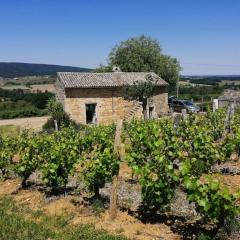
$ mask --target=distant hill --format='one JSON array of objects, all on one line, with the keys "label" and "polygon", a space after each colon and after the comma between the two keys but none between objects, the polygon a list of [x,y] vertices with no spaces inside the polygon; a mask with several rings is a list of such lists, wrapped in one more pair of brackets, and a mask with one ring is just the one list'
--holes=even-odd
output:
[{"label": "distant hill", "polygon": [[43,75],[56,75],[56,72],[89,72],[93,69],[76,67],[66,66],[57,65],[43,64],[21,63],[17,63],[13,62],[10,63],[6,62],[0,62],[0,77],[9,77],[9,78],[26,76]]},{"label": "distant hill", "polygon": [[184,79],[191,80],[208,79],[219,81],[220,80],[238,80],[240,79],[240,75],[182,75],[184,76],[180,76]]},{"label": "distant hill", "polygon": [[203,76],[181,76],[182,80],[187,80],[191,82],[192,83],[199,84],[216,85],[222,82],[223,81],[230,81],[228,82],[235,81],[240,81],[240,75],[205,75]]}]

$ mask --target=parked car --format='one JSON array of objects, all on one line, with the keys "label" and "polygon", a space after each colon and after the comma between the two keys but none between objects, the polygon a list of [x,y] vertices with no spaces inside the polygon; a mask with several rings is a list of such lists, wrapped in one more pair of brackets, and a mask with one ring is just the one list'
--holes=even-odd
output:
[{"label": "parked car", "polygon": [[168,104],[170,105],[173,101],[174,100],[178,98],[175,96],[171,96],[169,97],[168,98]]},{"label": "parked car", "polygon": [[180,100],[174,99],[169,105],[169,106],[172,110],[176,112],[180,112],[184,109],[186,109],[187,113],[191,113],[198,112],[200,110],[199,107],[192,102],[188,100]]}]

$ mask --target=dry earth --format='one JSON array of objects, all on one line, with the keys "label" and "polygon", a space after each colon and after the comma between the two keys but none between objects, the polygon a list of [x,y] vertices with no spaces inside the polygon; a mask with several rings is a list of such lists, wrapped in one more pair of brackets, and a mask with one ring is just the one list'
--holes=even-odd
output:
[{"label": "dry earth", "polygon": [[[20,186],[20,179],[10,179],[0,183],[0,198],[4,196],[10,196],[15,200],[17,204],[23,204],[27,207],[33,210],[39,210],[44,212],[48,215],[60,215],[68,213],[72,216],[71,224],[93,224],[96,229],[102,229],[117,235],[120,234],[130,239],[139,240],[181,240],[184,233],[179,230],[178,226],[185,228],[195,222],[190,219],[185,223],[176,219],[172,223],[169,219],[166,224],[155,221],[154,223],[144,223],[126,211],[119,211],[117,217],[114,221],[110,220],[109,215],[107,210],[99,215],[94,212],[92,207],[84,200],[84,195],[79,194],[63,196],[51,197],[47,198],[43,191],[36,187],[29,187],[29,189],[17,191]],[[130,183],[128,179],[132,179],[132,171],[126,164],[122,164],[120,169],[119,186],[119,205],[123,204],[126,197],[132,200],[130,209],[136,209],[141,201],[141,194],[138,184]],[[234,192],[239,191],[240,175],[223,175],[216,172],[213,176],[220,179],[223,184],[225,184]],[[173,206],[176,216],[181,216],[185,211],[188,215],[192,215],[190,211],[189,205],[180,191],[177,196],[177,201],[174,202]],[[109,196],[111,191],[111,186],[107,184],[101,193],[106,196]],[[41,182],[38,182],[39,178],[36,173],[32,178],[31,182],[41,186]],[[187,239],[195,239],[190,229],[190,231]],[[182,236],[172,231],[175,231],[182,234]],[[236,238],[231,237],[231,239],[238,239],[238,235]],[[77,183],[72,183],[73,187]]]},{"label": "dry earth", "polygon": [[41,117],[36,117],[24,118],[10,119],[4,120],[0,120],[0,126],[10,125],[14,125],[19,127],[23,129],[25,128],[30,129],[30,128],[36,130],[41,130],[43,125],[45,124],[50,117],[48,116],[45,116]]},{"label": "dry earth", "polygon": [[0,183],[0,197],[7,196],[11,196],[15,200],[17,204],[23,204],[31,209],[44,211],[47,215],[60,215],[66,213],[72,214],[74,216],[72,220],[72,224],[93,224],[96,229],[102,229],[106,230],[111,233],[120,234],[130,239],[139,240],[151,240],[155,239],[168,240],[177,240],[181,239],[179,235],[176,234],[171,231],[170,227],[164,224],[145,224],[140,221],[134,217],[127,214],[127,212],[118,212],[118,216],[114,221],[110,220],[108,214],[108,210],[98,216],[92,212],[90,208],[86,206],[82,205],[74,206],[73,201],[77,202],[80,198],[77,196],[69,196],[60,198],[53,200],[49,203],[46,203],[44,193],[34,190],[23,190],[17,191],[20,185],[20,179],[15,179],[13,180],[8,180]]}]

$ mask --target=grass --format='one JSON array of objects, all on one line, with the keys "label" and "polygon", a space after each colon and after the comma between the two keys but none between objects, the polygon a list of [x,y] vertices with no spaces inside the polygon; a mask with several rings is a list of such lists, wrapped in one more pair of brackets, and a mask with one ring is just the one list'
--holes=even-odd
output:
[{"label": "grass", "polygon": [[3,240],[47,240],[73,240],[77,239],[86,240],[125,240],[122,237],[118,236],[111,235],[103,231],[96,230],[90,225],[82,225],[74,226],[70,224],[72,217],[71,215],[66,215],[55,217],[51,217],[46,215],[40,211],[34,211],[21,205],[17,206],[11,198],[0,198],[0,239]]},{"label": "grass", "polygon": [[0,135],[7,136],[17,136],[20,132],[20,128],[14,125],[3,125],[5,126],[0,126]]}]

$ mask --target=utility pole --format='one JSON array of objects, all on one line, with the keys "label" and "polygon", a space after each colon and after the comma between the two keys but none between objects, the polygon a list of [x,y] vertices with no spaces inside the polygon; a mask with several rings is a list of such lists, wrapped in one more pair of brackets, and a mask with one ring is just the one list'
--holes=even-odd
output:
[{"label": "utility pole", "polygon": [[178,76],[176,84],[176,96],[178,99],[179,95],[179,76]]}]

